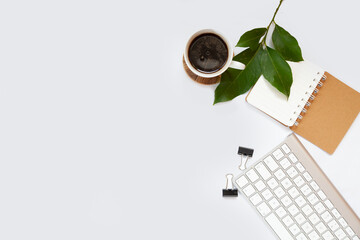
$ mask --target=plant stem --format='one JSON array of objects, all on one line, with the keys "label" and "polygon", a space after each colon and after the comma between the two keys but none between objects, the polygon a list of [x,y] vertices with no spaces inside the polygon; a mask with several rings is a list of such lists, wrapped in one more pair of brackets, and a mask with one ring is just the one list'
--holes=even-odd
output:
[{"label": "plant stem", "polygon": [[266,32],[266,33],[261,43],[265,45],[266,47],[266,40],[269,30],[270,27],[272,23],[275,23],[275,18],[278,12],[280,7],[282,4],[284,0],[280,0],[278,7],[277,7],[275,12],[269,24],[266,29],[267,29]]}]

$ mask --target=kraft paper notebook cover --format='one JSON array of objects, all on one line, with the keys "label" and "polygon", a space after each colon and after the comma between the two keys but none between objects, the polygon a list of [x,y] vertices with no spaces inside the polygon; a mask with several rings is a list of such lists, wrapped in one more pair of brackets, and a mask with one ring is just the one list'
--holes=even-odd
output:
[{"label": "kraft paper notebook cover", "polygon": [[328,153],[332,154],[340,143],[343,138],[360,111],[360,95],[359,93],[317,66],[307,61],[297,63],[289,62],[291,68],[293,73],[293,82],[289,99],[279,92],[269,83],[262,77],[257,82],[246,98],[249,103],[290,128],[296,133],[302,136],[316,145]]}]

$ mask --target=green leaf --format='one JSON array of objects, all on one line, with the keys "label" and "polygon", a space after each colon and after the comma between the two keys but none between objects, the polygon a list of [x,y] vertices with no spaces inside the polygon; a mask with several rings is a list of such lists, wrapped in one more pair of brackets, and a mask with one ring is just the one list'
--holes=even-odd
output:
[{"label": "green leaf", "polygon": [[263,50],[260,46],[250,61],[249,61],[244,70],[240,70],[229,68],[222,74],[220,83],[217,87],[215,91],[215,95],[214,104],[221,102],[229,101],[242,94],[246,92],[254,85],[261,75],[261,67],[260,65],[261,57]]},{"label": "green leaf", "polygon": [[232,99],[231,96],[235,96],[237,92],[233,92],[234,88],[232,86],[233,82],[234,84],[234,79],[244,70],[235,69],[233,68],[229,68],[221,75],[221,79],[220,83],[215,90],[215,97],[213,105],[219,102],[223,102],[228,101]]},{"label": "green leaf", "polygon": [[289,65],[281,55],[275,50],[267,46],[262,55],[261,59],[261,63],[262,73],[267,80],[276,88],[288,98],[290,95],[290,89],[293,81],[291,69]]},{"label": "green leaf", "polygon": [[288,32],[277,24],[275,24],[275,28],[272,35],[272,39],[276,50],[281,53],[285,60],[296,62],[303,61],[302,53],[297,40]]},{"label": "green leaf", "polygon": [[235,61],[237,61],[243,63],[245,65],[247,65],[250,60],[252,59],[256,52],[256,50],[252,50],[251,48],[249,48],[245,49],[245,50],[241,52],[232,59]]},{"label": "green leaf", "polygon": [[240,38],[236,46],[237,47],[249,47],[254,50],[256,50],[257,46],[259,45],[259,41],[262,36],[264,35],[267,30],[266,28],[258,28],[249,31],[243,34]]}]

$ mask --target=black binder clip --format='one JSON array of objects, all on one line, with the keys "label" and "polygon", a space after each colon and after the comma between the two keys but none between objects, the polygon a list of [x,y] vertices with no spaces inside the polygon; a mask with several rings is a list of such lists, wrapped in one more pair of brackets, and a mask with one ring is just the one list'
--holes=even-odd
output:
[{"label": "black binder clip", "polygon": [[[243,147],[239,147],[238,149],[238,153],[241,157],[241,163],[239,167],[240,170],[245,170],[246,168],[246,166],[248,159],[252,157],[253,155],[254,149],[247,148]],[[245,159],[242,158],[245,157]]]},{"label": "black binder clip", "polygon": [[[223,197],[237,197],[238,195],[238,191],[237,189],[233,187],[233,183],[232,181],[233,175],[231,174],[227,174],[226,177],[227,181],[226,179],[226,188],[222,190]],[[231,185],[231,188],[229,188],[229,185]]]}]

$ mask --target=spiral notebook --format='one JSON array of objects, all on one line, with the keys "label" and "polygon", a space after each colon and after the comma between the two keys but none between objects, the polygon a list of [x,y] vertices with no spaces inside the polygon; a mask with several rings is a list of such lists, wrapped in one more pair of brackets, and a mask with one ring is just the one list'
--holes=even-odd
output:
[{"label": "spiral notebook", "polygon": [[293,73],[293,82],[289,99],[279,92],[267,81],[261,76],[246,98],[247,102],[254,106],[283,124],[289,127],[296,133],[302,136],[328,153],[332,154],[340,143],[343,138],[360,111],[360,94],[330,74],[319,67],[307,61],[297,63],[289,62],[291,68]]}]

